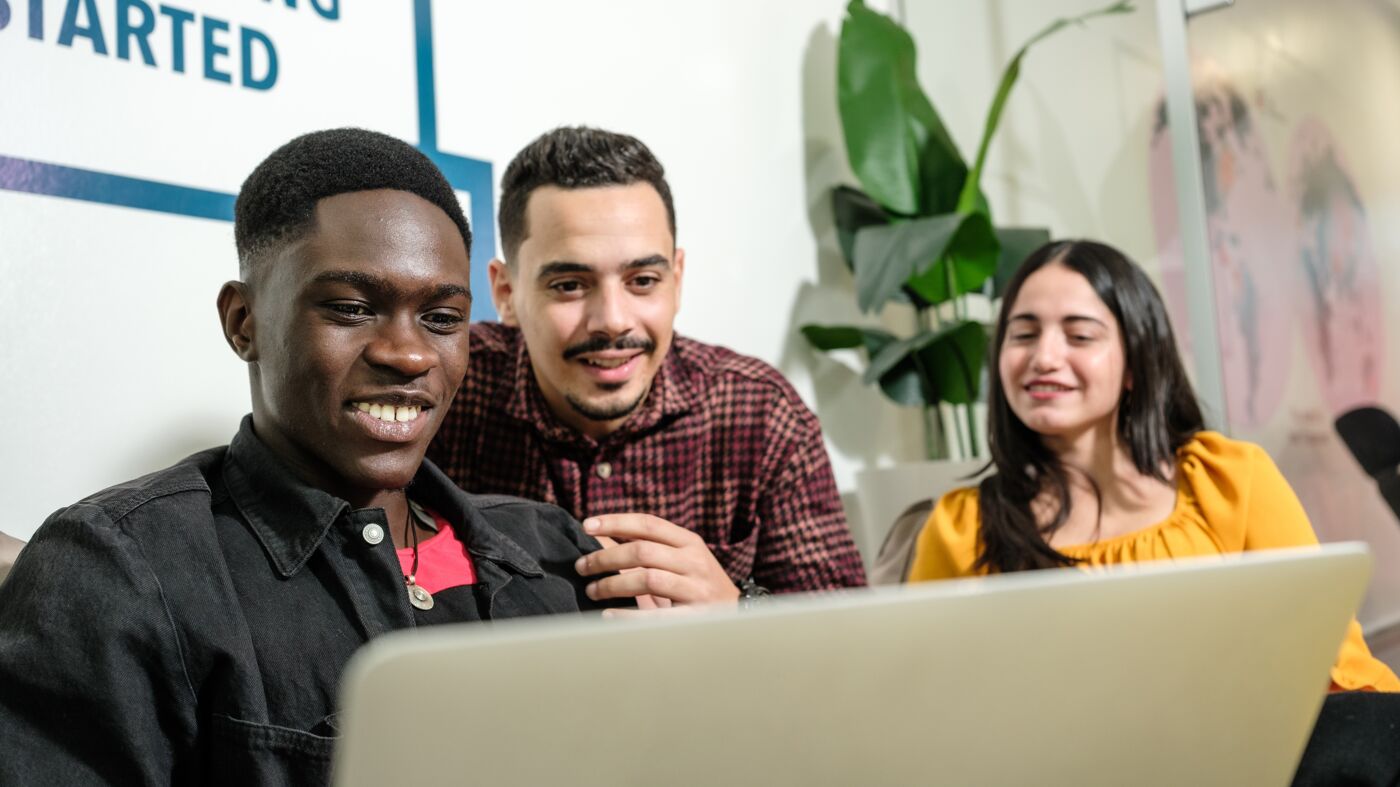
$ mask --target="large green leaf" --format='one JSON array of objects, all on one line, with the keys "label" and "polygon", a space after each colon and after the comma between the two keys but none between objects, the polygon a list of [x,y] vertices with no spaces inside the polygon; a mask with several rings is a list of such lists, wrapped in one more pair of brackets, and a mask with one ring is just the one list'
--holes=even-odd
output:
[{"label": "large green leaf", "polygon": [[849,162],[867,193],[891,211],[905,215],[927,215],[947,211],[956,201],[967,175],[967,167],[940,118],[917,82],[915,46],[909,34],[893,20],[866,7],[861,0],[851,0],[841,29],[837,61],[838,103]]},{"label": "large green leaf", "polygon": [[816,350],[828,351],[861,347],[865,345],[864,333],[861,328],[853,326],[830,326],[815,324],[808,324],[801,327],[801,333]]},{"label": "large green leaf", "polygon": [[908,280],[938,260],[969,217],[956,214],[947,214],[880,226],[871,226],[857,232],[854,246],[855,274],[858,304],[862,310],[869,311],[878,308],[899,294]]},{"label": "large green leaf", "polygon": [[994,276],[992,298],[999,298],[1003,295],[1007,283],[1031,253],[1052,239],[1049,230],[1038,228],[996,228],[995,230],[1001,249]]},{"label": "large green leaf", "polygon": [[892,400],[905,405],[933,404],[943,400],[957,405],[977,400],[986,349],[986,334],[982,325],[974,321],[959,321],[904,339],[890,341],[871,353],[871,361],[862,379],[868,383],[878,382]]},{"label": "large green leaf", "polygon": [[863,376],[863,381],[868,384],[875,382],[901,364],[916,351],[928,343],[937,339],[941,333],[937,331],[924,331],[914,336],[885,343],[875,352],[871,354],[870,362]]},{"label": "large green leaf", "polygon": [[908,279],[906,286],[922,301],[929,304],[940,304],[964,293],[976,291],[995,273],[1000,250],[997,236],[985,214],[973,213],[965,218],[958,230],[934,265]]},{"label": "large green leaf", "polygon": [[924,380],[920,373],[913,356],[909,355],[903,358],[900,363],[879,378],[879,385],[883,393],[891,400],[898,404],[909,406],[926,406],[936,400],[931,399]]},{"label": "large green leaf", "polygon": [[873,358],[887,345],[897,340],[894,335],[882,329],[860,326],[829,326],[814,324],[803,325],[801,331],[816,350],[829,351],[865,347],[868,357]]},{"label": "large green leaf", "polygon": [[[926,387],[911,356],[906,356],[902,362],[887,370],[878,379],[881,390],[886,396],[897,404],[915,406],[927,404]],[[866,346],[868,357],[873,361],[889,345],[897,341],[893,334],[871,331],[866,336]]]},{"label": "large green leaf", "polygon": [[938,400],[954,404],[969,404],[978,400],[988,341],[984,325],[975,321],[965,321],[952,328],[940,339],[927,345],[918,351],[916,358],[924,376],[928,378]]},{"label": "large green leaf", "polygon": [[1005,69],[988,113],[974,163],[963,185],[957,204],[957,211],[964,212],[975,210],[980,188],[980,181],[990,143],[997,130],[1005,103],[1019,76],[1021,63],[1030,47],[1071,24],[1080,24],[1092,18],[1105,15],[1128,13],[1134,10],[1131,0],[1119,0],[1111,5],[1070,18],[1058,18],[1027,41],[1016,53]]},{"label": "large green leaf", "polygon": [[[870,359],[876,357],[884,347],[896,341],[893,335],[880,329],[852,326],[826,326],[810,324],[802,327],[801,332],[815,348],[826,351],[864,347]],[[914,365],[914,359],[910,355],[904,368],[888,372],[879,379],[880,387],[888,397],[899,404],[916,405],[924,402],[922,385]]]},{"label": "large green leaf", "polygon": [[891,217],[877,202],[860,190],[847,186],[838,186],[833,190],[832,197],[833,215],[839,243],[848,267],[854,272],[854,254],[855,236],[858,231],[868,226],[876,226],[891,223]]}]

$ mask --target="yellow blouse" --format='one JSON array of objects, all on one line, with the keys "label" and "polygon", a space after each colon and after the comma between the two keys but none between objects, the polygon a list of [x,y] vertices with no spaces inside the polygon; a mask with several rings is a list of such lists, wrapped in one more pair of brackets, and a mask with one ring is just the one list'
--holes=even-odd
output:
[{"label": "yellow blouse", "polygon": [[[1165,520],[1149,527],[1111,539],[1060,548],[1060,552],[1094,566],[1313,544],[1318,542],[1298,498],[1268,455],[1259,446],[1226,438],[1215,432],[1200,432],[1178,452],[1178,481],[1175,508]],[[910,574],[910,582],[966,577],[987,572],[973,567],[978,555],[980,519],[976,486],[951,491],[940,499],[918,538]],[[1365,644],[1359,624],[1353,619],[1331,674],[1335,689],[1400,691],[1400,679],[1384,664],[1373,657]]]}]

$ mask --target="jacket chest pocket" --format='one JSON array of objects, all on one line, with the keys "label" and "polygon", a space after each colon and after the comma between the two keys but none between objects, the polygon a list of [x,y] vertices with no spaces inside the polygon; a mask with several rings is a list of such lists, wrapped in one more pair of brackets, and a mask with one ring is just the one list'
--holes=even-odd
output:
[{"label": "jacket chest pocket", "polygon": [[215,713],[213,717],[207,783],[213,785],[329,784],[333,749],[336,738],[274,725],[254,723]]}]

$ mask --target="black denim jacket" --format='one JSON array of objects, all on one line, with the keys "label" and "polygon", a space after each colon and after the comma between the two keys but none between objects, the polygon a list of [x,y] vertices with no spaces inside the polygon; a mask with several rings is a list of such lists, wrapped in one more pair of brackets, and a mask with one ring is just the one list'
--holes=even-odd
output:
[{"label": "black denim jacket", "polygon": [[[229,446],[198,453],[163,471],[105,490],[48,518],[0,588],[0,784],[296,784],[326,782],[335,730],[335,696],[343,667],[354,650],[379,633],[415,626],[391,538],[382,509],[352,510],[347,502],[300,483],[254,434],[248,418]],[[426,461],[411,487],[413,497],[451,521],[475,562],[485,617],[500,618],[574,611],[590,605],[572,565],[577,557],[599,547],[568,514],[555,507],[507,497],[466,495]]]}]

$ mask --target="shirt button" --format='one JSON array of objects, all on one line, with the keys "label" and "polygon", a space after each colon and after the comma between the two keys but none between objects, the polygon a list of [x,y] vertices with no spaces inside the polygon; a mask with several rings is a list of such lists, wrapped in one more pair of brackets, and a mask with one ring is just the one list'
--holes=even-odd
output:
[{"label": "shirt button", "polygon": [[612,468],[610,463],[606,462],[600,462],[595,467],[595,472],[598,477],[602,479],[608,479],[612,473]]},{"label": "shirt button", "polygon": [[372,545],[376,545],[382,542],[384,538],[384,530],[379,524],[371,523],[365,526],[362,531],[362,536],[365,541]]}]

